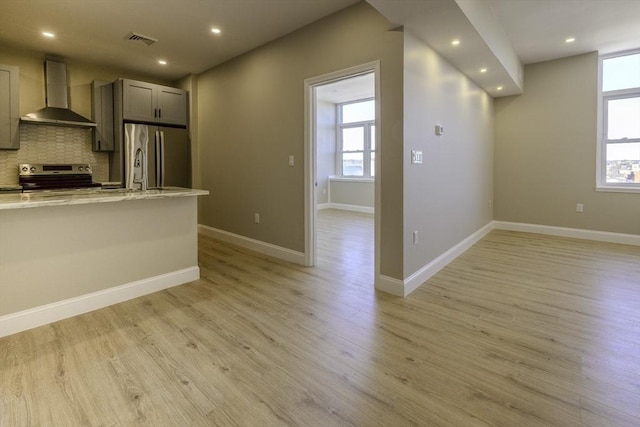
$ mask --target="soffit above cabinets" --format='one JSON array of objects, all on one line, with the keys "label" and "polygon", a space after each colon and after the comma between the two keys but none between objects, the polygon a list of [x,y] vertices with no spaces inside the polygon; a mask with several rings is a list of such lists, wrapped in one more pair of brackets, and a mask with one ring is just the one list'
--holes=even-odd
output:
[{"label": "soffit above cabinets", "polygon": [[[523,85],[522,65],[561,58],[596,51],[602,54],[640,48],[640,1],[635,0],[425,0],[366,0],[392,23],[401,26],[422,40],[477,84],[494,97],[521,93]],[[458,46],[451,46],[452,39],[461,40]],[[573,43],[565,43],[567,38],[575,38]],[[503,86],[503,91],[497,91],[497,86]],[[488,70],[484,73],[480,72],[481,67]]]},{"label": "soffit above cabinets", "polygon": [[[394,24],[401,26],[423,41],[493,97],[518,94],[522,93],[522,66],[506,35],[494,15],[475,0],[432,0],[426,1],[404,0],[368,0],[378,11]],[[451,43],[455,40],[459,40],[458,46]]]}]

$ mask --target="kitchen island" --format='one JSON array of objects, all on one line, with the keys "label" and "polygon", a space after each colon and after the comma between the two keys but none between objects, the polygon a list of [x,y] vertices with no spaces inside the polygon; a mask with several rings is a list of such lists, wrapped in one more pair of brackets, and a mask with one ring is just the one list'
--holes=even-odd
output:
[{"label": "kitchen island", "polygon": [[207,195],[208,191],[178,188],[167,188],[144,191],[106,190],[65,191],[46,193],[17,193],[0,195],[0,337],[198,279],[199,271],[197,260],[197,196]]}]

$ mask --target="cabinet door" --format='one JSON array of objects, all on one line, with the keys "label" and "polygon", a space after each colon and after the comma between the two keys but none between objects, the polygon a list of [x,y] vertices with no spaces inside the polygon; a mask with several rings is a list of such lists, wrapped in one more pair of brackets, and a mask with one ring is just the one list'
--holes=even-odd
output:
[{"label": "cabinet door", "polygon": [[158,86],[158,122],[163,124],[180,125],[187,126],[187,97],[186,92],[180,89],[162,86]]},{"label": "cabinet door", "polygon": [[93,119],[97,126],[94,130],[93,135],[93,151],[113,151],[115,146],[114,143],[114,117],[113,94],[114,83],[95,81],[92,84],[93,95],[92,98],[92,105]]},{"label": "cabinet door", "polygon": [[122,103],[123,119],[139,122],[147,122],[152,123],[157,120],[157,93],[155,84],[124,79],[122,87]]},{"label": "cabinet door", "polygon": [[0,64],[0,149],[7,149],[16,150],[20,148],[19,131],[19,95],[18,88],[19,70],[17,66],[4,65]]}]

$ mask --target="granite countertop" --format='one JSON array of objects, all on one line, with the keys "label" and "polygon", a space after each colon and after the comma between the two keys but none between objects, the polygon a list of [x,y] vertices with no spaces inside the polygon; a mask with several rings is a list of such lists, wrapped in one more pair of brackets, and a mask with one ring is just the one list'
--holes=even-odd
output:
[{"label": "granite countertop", "polygon": [[0,194],[0,210],[75,205],[82,204],[105,203],[135,200],[152,199],[175,197],[184,197],[208,195],[210,191],[175,187],[166,187],[161,189],[151,189],[146,191],[119,189],[87,189],[52,191],[43,191],[27,193],[16,193]]}]

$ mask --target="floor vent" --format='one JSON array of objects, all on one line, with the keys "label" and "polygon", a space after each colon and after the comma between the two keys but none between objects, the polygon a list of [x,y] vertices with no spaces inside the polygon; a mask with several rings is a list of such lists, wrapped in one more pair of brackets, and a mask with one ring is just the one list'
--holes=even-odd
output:
[{"label": "floor vent", "polygon": [[149,46],[157,42],[159,40],[148,36],[142,35],[138,33],[131,32],[131,33],[127,35],[126,39],[132,41],[139,41],[144,43],[148,46]]}]

